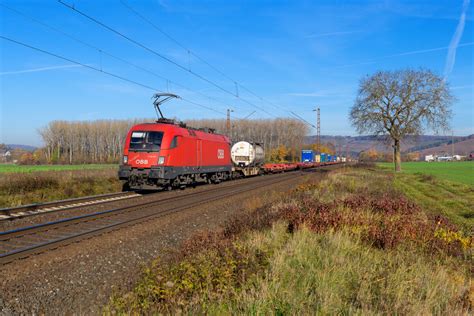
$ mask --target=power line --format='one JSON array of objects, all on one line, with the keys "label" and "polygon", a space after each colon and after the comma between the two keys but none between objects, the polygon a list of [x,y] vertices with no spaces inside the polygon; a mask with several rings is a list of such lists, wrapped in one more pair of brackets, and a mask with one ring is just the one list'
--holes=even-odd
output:
[{"label": "power line", "polygon": [[[48,24],[25,14],[17,10],[2,3],[0,3],[0,7],[1,6],[23,17],[43,26],[44,27],[60,34],[87,47],[88,47],[97,51],[101,54],[104,54],[121,62],[129,65],[140,70],[166,81],[186,90],[200,95],[204,97],[227,106],[227,104],[219,100],[200,92],[189,88],[183,85],[173,81],[150,70],[138,65],[128,61],[120,57],[114,55],[98,47],[84,41],[63,31]],[[217,112],[224,115],[226,114],[223,112]]]},{"label": "power line", "polygon": [[68,62],[88,68],[92,70],[100,72],[119,79],[154,91],[160,91],[145,84],[140,83],[136,81],[105,71],[87,64],[82,63],[68,58],[42,49],[37,47],[35,47],[25,43],[0,35],[0,38],[31,49],[60,59],[64,60]]},{"label": "power line", "polygon": [[[51,26],[41,21],[27,15],[0,2],[0,6],[10,10],[51,30],[97,51],[102,55],[103,54],[164,80],[184,89],[200,95],[211,100],[224,104],[223,102],[200,92],[193,90],[160,75],[150,70],[107,52],[100,48],[75,37],[57,28]],[[161,57],[179,67],[187,71],[212,84],[211,81],[192,71],[164,56],[152,50],[104,24],[69,5],[60,0],[58,2],[84,16],[105,28],[125,38],[135,44]],[[65,57],[53,53],[1,36],[5,39],[30,48],[35,49],[44,53],[106,74],[113,77],[156,91],[156,89],[138,82],[103,70],[101,65],[100,69],[95,67],[71,60]],[[233,82],[237,88],[238,83],[218,69],[188,49],[152,23],[144,18],[157,29],[184,49],[191,53],[200,60]],[[225,115],[225,113],[218,111],[211,107],[183,98],[181,99],[184,101],[221,114]],[[240,98],[244,102],[262,111],[271,116],[276,117],[276,116],[262,108],[247,100]],[[239,85],[244,89],[261,100],[281,109],[282,108],[262,98],[244,86]],[[294,112],[289,112],[297,119],[310,126],[313,126]],[[236,96],[231,92],[218,86],[222,90],[233,96]],[[122,3],[138,15],[132,8],[122,2]]]},{"label": "power line", "polygon": [[[73,6],[66,3],[61,0],[56,0],[61,4],[79,14],[110,31],[151,53],[159,57],[181,69],[212,85],[236,98],[238,96],[227,89],[226,89],[216,83],[193,71],[152,49],[122,33],[105,24],[97,19],[77,9]],[[254,107],[271,116],[276,117],[275,115],[267,111],[263,108],[258,106],[247,100],[240,98],[239,99],[248,104]]]},{"label": "power line", "polygon": [[225,115],[225,113],[214,109],[214,108],[209,107],[196,102],[192,101],[188,99],[184,98],[181,97],[180,99],[188,103],[196,105],[207,109],[219,114],[224,115]]},{"label": "power line", "polygon": [[[180,47],[214,70],[215,71],[231,81],[237,85],[238,83],[233,79],[216,67],[211,64],[188,48],[182,44],[177,40],[148,19],[143,15],[141,14],[127,3],[123,0],[120,0],[121,4],[141,19],[151,25],[155,29],[166,37]],[[235,94],[238,96],[238,93]]]},{"label": "power line", "polygon": [[[235,96],[239,97],[238,96],[238,86],[239,86],[246,91],[256,97],[262,101],[267,103],[278,109],[289,113],[299,120],[301,120],[300,116],[295,114],[287,109],[271,102],[260,96],[251,90],[239,83],[231,77],[210,63],[206,60],[195,53],[162,29],[143,15],[136,10],[125,1],[124,0],[120,0],[121,4],[141,19],[150,25],[155,29],[177,45],[187,52],[192,55],[215,71],[235,84],[236,88],[236,92]],[[314,127],[313,125],[302,119],[302,122]]]},{"label": "power line", "polygon": [[303,122],[312,127],[315,128],[315,126],[307,121],[303,118],[297,114],[291,111],[289,112],[294,115],[294,116],[298,118]]},{"label": "power line", "polygon": [[200,79],[231,95],[236,96],[232,92],[226,89],[214,82],[191,70],[158,52],[131,38],[128,36],[116,30],[93,17],[77,9],[73,6],[66,3],[61,0],[56,0],[61,4],[77,13],[99,25],[108,30],[129,41],[134,44],[144,49],[168,62],[185,71],[190,73]]},{"label": "power line", "polygon": [[[45,50],[16,40],[11,38],[0,35],[0,38],[16,44],[25,47],[42,53],[78,65],[107,75],[136,85],[156,92],[156,91],[163,92],[146,84],[143,84],[134,80],[130,79],[124,77],[104,70],[87,64],[82,63],[60,55]],[[194,104],[207,109],[218,113],[223,115],[223,113],[216,110],[207,106],[203,105],[187,99],[181,99],[184,101],[189,103]]]}]

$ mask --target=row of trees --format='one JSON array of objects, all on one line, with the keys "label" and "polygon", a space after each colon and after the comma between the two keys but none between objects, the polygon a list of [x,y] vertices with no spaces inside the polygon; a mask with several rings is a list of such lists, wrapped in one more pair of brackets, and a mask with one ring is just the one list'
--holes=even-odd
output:
[{"label": "row of trees", "polygon": [[135,124],[145,120],[135,120],[108,120],[86,121],[53,121],[39,131],[45,145],[43,152],[46,162],[51,163],[109,163],[118,162],[122,154],[124,140],[130,127]]},{"label": "row of trees", "polygon": [[300,151],[304,144],[304,139],[309,131],[307,125],[298,120],[287,118],[279,119],[236,120],[232,120],[229,131],[226,130],[226,119],[220,119],[188,120],[187,125],[195,127],[206,127],[213,128],[218,132],[224,134],[228,134],[232,142],[243,140],[253,142],[258,142],[263,143],[265,148],[266,158],[269,161],[281,162],[286,161],[296,161],[300,159]]},{"label": "row of trees", "polygon": [[[125,138],[130,127],[138,123],[154,121],[150,119],[134,119],[132,120],[108,120],[86,121],[53,121],[39,131],[45,145],[41,152],[33,154],[28,161],[51,163],[117,163],[121,157]],[[308,131],[306,125],[294,119],[277,119],[273,120],[234,120],[229,133],[232,141],[244,140],[264,143],[268,160],[287,161],[297,161],[300,157],[300,151],[303,146],[304,138]],[[190,120],[186,122],[188,126],[199,128],[204,127],[214,128],[218,133],[226,134],[226,120],[221,119],[213,120]]]},{"label": "row of trees", "polygon": [[[377,151],[374,147],[365,151],[360,152],[358,158],[360,161],[383,162],[390,162],[394,161],[394,157],[393,153],[381,152]],[[413,153],[406,153],[401,155],[401,161],[419,161],[421,158],[420,154],[417,152]]]}]

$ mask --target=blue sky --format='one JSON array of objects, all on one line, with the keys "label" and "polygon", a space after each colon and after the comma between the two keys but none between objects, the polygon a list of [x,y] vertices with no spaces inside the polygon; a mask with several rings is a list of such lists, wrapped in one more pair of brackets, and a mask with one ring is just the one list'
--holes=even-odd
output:
[{"label": "blue sky", "polygon": [[[456,135],[474,134],[474,39],[472,3],[454,0],[439,1],[209,1],[127,0],[128,5],[150,20],[193,53],[223,72],[223,76],[136,16],[119,1],[64,1],[78,9],[231,92],[235,92],[235,85],[228,76],[261,97],[264,101],[239,87],[239,99],[225,92],[103,28],[55,1],[0,1],[1,35],[138,82],[162,91],[174,92],[189,100],[211,107],[214,111],[181,101],[165,104],[163,110],[167,116],[181,118],[223,118],[227,107],[234,109],[233,115],[244,117],[256,110],[252,118],[288,117],[291,110],[313,123],[315,119],[312,108],[321,107],[321,133],[333,135],[356,135],[348,120],[348,112],[354,101],[360,78],[379,70],[390,70],[408,67],[427,67],[447,78],[457,99],[453,107],[453,128]],[[42,145],[37,130],[52,120],[82,120],[154,117],[151,99],[153,91],[0,39],[0,142]],[[106,52],[90,48],[28,19],[33,18]],[[111,54],[145,68],[148,73],[109,57],[105,53]],[[196,92],[186,90],[155,75],[166,78]],[[4,6],[20,11],[27,19]],[[265,110],[258,109],[242,100],[246,100]]]}]

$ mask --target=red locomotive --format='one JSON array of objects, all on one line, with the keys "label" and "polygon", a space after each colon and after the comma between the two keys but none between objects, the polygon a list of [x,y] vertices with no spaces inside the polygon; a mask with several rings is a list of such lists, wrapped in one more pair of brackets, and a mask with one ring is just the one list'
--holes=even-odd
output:
[{"label": "red locomotive", "polygon": [[232,168],[229,139],[225,135],[215,134],[211,129],[196,129],[188,128],[183,124],[160,118],[156,123],[148,123],[136,125],[131,128],[126,138],[124,150],[123,162],[119,170],[119,178],[126,181],[123,189],[148,189],[180,187],[201,182],[212,182],[217,183],[227,179],[231,176]]},{"label": "red locomotive", "polygon": [[119,178],[125,181],[123,190],[136,189],[155,189],[159,188],[170,189],[174,187],[183,188],[187,185],[193,185],[199,182],[212,182],[217,183],[231,177],[232,169],[229,140],[226,136],[214,133],[213,129],[199,129],[187,128],[185,124],[164,118],[159,106],[168,100],[179,97],[173,94],[156,94],[154,103],[156,111],[162,117],[155,123],[147,123],[134,126],[129,131],[125,141],[123,160],[119,170]]},{"label": "red locomotive", "polygon": [[154,123],[146,123],[133,126],[128,133],[125,142],[123,160],[118,173],[120,180],[124,180],[124,190],[163,189],[184,188],[188,185],[194,185],[200,182],[218,183],[227,179],[273,173],[287,172],[299,169],[313,168],[325,164],[315,163],[292,163],[264,164],[264,150],[260,143],[237,142],[232,148],[232,153],[229,139],[225,135],[217,134],[211,129],[200,129],[188,128],[185,124],[164,118],[159,107],[165,101],[179,96],[171,94],[156,94],[154,105],[161,118]]}]

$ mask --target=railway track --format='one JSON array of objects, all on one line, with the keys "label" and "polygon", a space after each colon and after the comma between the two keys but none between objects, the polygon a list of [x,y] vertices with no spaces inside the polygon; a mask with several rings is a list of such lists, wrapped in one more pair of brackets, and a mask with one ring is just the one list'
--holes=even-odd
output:
[{"label": "railway track", "polygon": [[120,192],[116,193],[104,194],[98,195],[78,198],[62,200],[50,202],[32,204],[9,208],[4,208],[0,209],[0,221],[12,220],[36,215],[72,209],[80,207],[88,206],[111,202],[138,197],[142,195],[132,192]]},{"label": "railway track", "polygon": [[123,227],[139,223],[149,219],[163,216],[210,202],[226,198],[231,196],[289,180],[304,173],[298,171],[293,173],[283,174],[267,177],[252,178],[249,182],[241,182],[237,180],[235,184],[222,187],[220,186],[206,191],[192,192],[183,195],[145,202],[132,205],[60,220],[13,230],[0,233],[0,265],[57,247],[105,233]]}]

